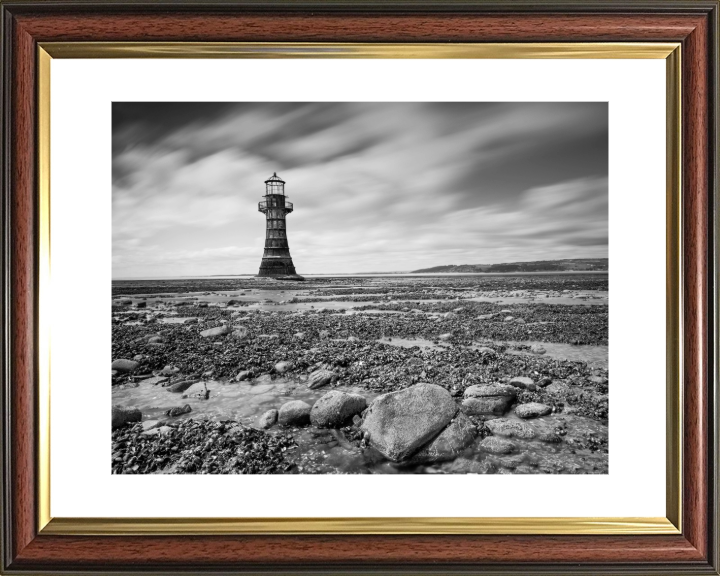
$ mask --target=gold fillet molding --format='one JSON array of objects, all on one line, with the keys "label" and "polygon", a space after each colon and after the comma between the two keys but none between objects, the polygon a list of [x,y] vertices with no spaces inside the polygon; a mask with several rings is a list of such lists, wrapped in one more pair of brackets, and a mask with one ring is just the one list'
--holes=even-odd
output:
[{"label": "gold fillet molding", "polygon": [[[509,44],[368,44],[302,43],[137,43],[61,42],[40,44],[38,50],[38,133],[39,281],[38,437],[37,443],[38,485],[38,529],[42,534],[66,535],[289,534],[568,534],[591,535],[681,534],[682,502],[682,411],[681,254],[681,46],[677,43],[546,43]],[[667,188],[666,192],[667,348],[666,517],[478,518],[75,518],[52,518],[50,504],[50,386],[51,380],[50,289],[50,74],[52,58],[350,58],[615,59],[666,59]]]},{"label": "gold fillet molding", "polygon": [[648,534],[679,534],[677,528],[666,518],[522,518],[432,518],[232,518],[222,519],[200,518],[166,518],[156,519],[134,518],[55,518],[42,529],[42,534],[103,535],[151,535],[218,534],[416,534],[544,534],[548,535],[567,534],[593,535]]},{"label": "gold fillet molding", "polygon": [[220,42],[204,43],[166,42],[149,43],[139,42],[41,42],[39,46],[54,58],[278,58],[330,58],[445,59],[665,59],[678,47],[679,43],[568,43],[424,44],[327,43],[226,43]]}]

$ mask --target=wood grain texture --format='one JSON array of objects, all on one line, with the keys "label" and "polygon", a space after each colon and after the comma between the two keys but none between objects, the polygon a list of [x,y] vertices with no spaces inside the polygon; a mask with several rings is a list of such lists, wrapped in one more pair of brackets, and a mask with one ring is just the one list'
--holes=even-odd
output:
[{"label": "wood grain texture", "polygon": [[708,273],[707,264],[708,234],[707,219],[709,195],[708,164],[708,53],[707,22],[703,21],[686,39],[683,47],[686,54],[683,60],[683,149],[684,160],[683,189],[684,291],[685,295],[684,310],[685,322],[684,359],[685,406],[684,481],[686,496],[683,506],[684,535],[705,556],[708,550],[708,428],[707,416],[709,351],[708,344]]},{"label": "wood grain texture", "polygon": [[[430,571],[497,569],[520,565],[523,571],[668,572],[717,573],[717,563],[711,543],[715,528],[710,422],[709,384],[712,355],[708,318],[713,318],[714,245],[708,244],[715,182],[714,140],[716,4],[692,2],[669,9],[619,12],[599,9],[594,14],[542,13],[483,13],[477,10],[448,13],[404,13],[268,12],[218,8],[214,12],[186,9],[184,13],[121,9],[102,14],[91,4],[39,9],[3,7],[6,21],[4,47],[12,50],[12,84],[2,83],[12,102],[11,127],[12,149],[10,186],[2,189],[10,199],[12,224],[8,252],[12,261],[10,298],[12,311],[11,437],[4,440],[10,445],[10,543],[6,567],[23,572],[63,570],[286,570],[315,572],[319,570]],[[34,397],[35,383],[35,200],[34,187],[35,49],[38,41],[84,41],[363,41],[402,42],[595,41],[679,41],[683,43],[683,114],[684,370],[685,400],[683,536],[592,537],[554,536],[422,536],[70,537],[37,535],[35,525]]]},{"label": "wood grain texture", "polygon": [[267,14],[243,13],[226,15],[158,14],[117,15],[111,18],[99,15],[20,15],[17,19],[19,26],[40,41],[118,41],[122,40],[207,41],[238,41],[259,42],[263,41],[428,42],[452,42],[555,41],[657,41],[686,38],[698,25],[702,18],[696,15],[679,16],[669,15],[644,16],[642,26],[633,26],[638,18],[624,14],[600,15],[562,15],[532,14],[524,15],[492,14],[480,18],[476,15],[386,15],[381,18],[368,14],[339,15],[335,14]]},{"label": "wood grain texture", "polygon": [[254,536],[250,537],[143,537],[58,537],[38,538],[25,550],[17,562],[17,567],[41,568],[45,565],[71,561],[73,566],[89,568],[115,564],[122,565],[142,559],[143,564],[171,568],[200,563],[205,567],[220,570],[237,564],[246,566],[348,564],[364,566],[377,565],[418,565],[430,563],[470,564],[516,562],[567,563],[601,563],[696,562],[703,558],[682,536],[645,537],[501,536],[313,536],[272,537]]},{"label": "wood grain texture", "polygon": [[35,103],[34,68],[35,48],[32,36],[15,28],[12,38],[14,58],[12,87],[13,91],[12,128],[10,212],[11,223],[10,236],[10,299],[12,307],[10,316],[11,342],[11,405],[12,488],[13,538],[12,548],[15,556],[35,538],[35,432],[34,425],[35,403],[35,299],[36,292],[35,277]]}]

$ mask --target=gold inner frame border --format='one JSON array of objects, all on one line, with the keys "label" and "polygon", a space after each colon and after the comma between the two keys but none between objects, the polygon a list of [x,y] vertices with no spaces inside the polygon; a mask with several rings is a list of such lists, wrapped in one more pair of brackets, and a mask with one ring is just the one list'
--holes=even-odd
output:
[{"label": "gold inner frame border", "polygon": [[[681,251],[681,78],[681,45],[677,43],[500,43],[416,44],[326,43],[58,42],[39,43],[37,62],[38,92],[37,157],[39,226],[38,357],[37,519],[39,533],[57,535],[303,534],[545,534],[610,535],[679,534],[682,530],[682,428],[683,388],[680,376],[682,363]],[[157,518],[52,518],[50,511],[50,441],[51,329],[48,312],[51,261],[50,168],[50,85],[51,61],[55,58],[286,58],[445,59],[666,59],[666,359],[666,517],[478,518]]]}]

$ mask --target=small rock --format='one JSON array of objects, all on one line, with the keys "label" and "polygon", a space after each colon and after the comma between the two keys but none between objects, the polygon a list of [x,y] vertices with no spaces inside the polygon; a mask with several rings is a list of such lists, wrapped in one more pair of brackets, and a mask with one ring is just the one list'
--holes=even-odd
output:
[{"label": "small rock", "polygon": [[513,377],[509,382],[509,384],[517,388],[526,389],[530,389],[528,390],[534,389],[534,382],[531,378],[525,377]]},{"label": "small rock", "polygon": [[257,424],[259,428],[263,429],[267,429],[275,425],[278,419],[278,410],[272,409],[263,413],[259,418]]},{"label": "small rock", "polygon": [[366,400],[363,396],[356,394],[352,394],[339,391],[332,391],[327,393],[315,402],[311,410],[310,416],[310,420],[313,425],[322,428],[340,428],[352,417],[362,412],[367,406]]},{"label": "small rock", "polygon": [[177,382],[168,386],[167,386],[166,390],[173,393],[180,393],[184,392],[194,384],[201,380],[197,379],[190,379]]},{"label": "small rock", "polygon": [[235,378],[235,381],[240,382],[240,381],[244,381],[252,378],[253,376],[253,371],[251,370],[244,370],[239,372]]},{"label": "small rock", "polygon": [[497,352],[493,349],[489,347],[479,347],[478,349],[477,347],[477,351],[483,355],[492,356],[494,356],[493,357],[497,355]]},{"label": "small rock", "polygon": [[466,414],[476,416],[501,416],[505,414],[515,400],[517,393],[515,388],[509,385],[497,384],[489,385],[473,385],[466,389],[464,393],[464,399],[461,406],[461,410]]},{"label": "small rock", "polygon": [[301,425],[309,423],[310,419],[311,406],[305,402],[298,400],[285,403],[281,407],[278,414],[278,422],[282,425]]},{"label": "small rock", "polygon": [[325,369],[320,369],[311,373],[308,378],[308,389],[316,389],[324,386],[330,383],[336,375],[332,371]]},{"label": "small rock", "polygon": [[570,392],[570,388],[565,382],[561,381],[554,381],[545,388],[545,392],[558,396],[562,396]]},{"label": "small rock", "polygon": [[546,353],[546,349],[543,347],[539,345],[533,345],[530,347],[530,351],[535,354],[541,355]]},{"label": "small rock", "polygon": [[212,328],[200,332],[200,335],[205,338],[212,338],[229,334],[230,333],[230,329],[227,325],[223,326]]},{"label": "small rock", "polygon": [[275,370],[278,374],[283,374],[288,371],[292,369],[293,365],[292,362],[287,361],[283,361],[278,363],[274,366]]},{"label": "small rock", "polygon": [[165,412],[165,415],[171,417],[175,417],[183,415],[192,411],[191,405],[187,404],[181,407],[175,407],[170,409]]},{"label": "small rock", "polygon": [[551,407],[540,403],[533,402],[519,405],[514,409],[517,416],[525,419],[541,417],[549,414],[553,411]]},{"label": "small rock", "polygon": [[119,359],[112,362],[111,369],[116,371],[125,373],[134,371],[139,365],[139,362],[133,360],[125,359]]},{"label": "small rock", "polygon": [[497,471],[495,464],[486,459],[479,462],[468,458],[460,457],[451,462],[445,469],[448,473],[461,474],[493,474]]},{"label": "small rock", "polygon": [[450,333],[444,333],[446,334],[442,334],[439,336],[439,340],[444,341],[448,341],[452,338],[452,334]]},{"label": "small rock", "polygon": [[502,418],[497,418],[499,419],[490,420],[485,423],[487,427],[493,434],[497,436],[512,437],[526,439],[530,439],[534,438],[536,434],[534,429],[524,422]]},{"label": "small rock", "polygon": [[166,365],[160,372],[160,375],[171,376],[180,372],[180,369],[176,367],[170,365]]},{"label": "small rock", "polygon": [[509,454],[515,451],[516,447],[514,443],[510,441],[498,438],[494,436],[488,436],[479,443],[480,447],[487,452],[494,454]]}]

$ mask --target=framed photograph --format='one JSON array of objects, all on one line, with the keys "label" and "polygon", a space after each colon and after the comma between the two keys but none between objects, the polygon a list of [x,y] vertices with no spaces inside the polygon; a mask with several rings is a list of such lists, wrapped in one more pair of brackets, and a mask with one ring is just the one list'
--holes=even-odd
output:
[{"label": "framed photograph", "polygon": [[249,572],[718,573],[717,303],[717,2],[484,3],[106,2],[8,1],[2,3],[3,390],[2,394],[2,573]]}]

